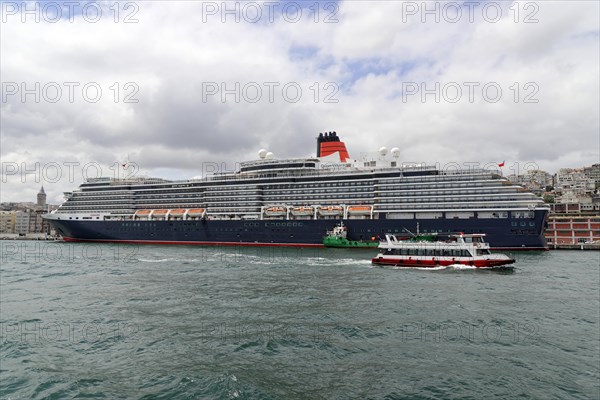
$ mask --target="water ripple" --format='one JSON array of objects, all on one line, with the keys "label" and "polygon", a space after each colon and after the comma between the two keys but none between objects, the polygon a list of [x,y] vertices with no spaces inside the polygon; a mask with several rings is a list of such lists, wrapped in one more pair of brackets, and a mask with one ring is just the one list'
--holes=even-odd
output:
[{"label": "water ripple", "polygon": [[[107,398],[170,399],[337,398],[398,399],[567,398],[582,399],[599,398],[599,270],[596,253],[558,251],[519,255],[515,268],[508,271],[445,268],[437,270],[374,268],[370,263],[371,252],[285,249],[274,250],[102,245],[94,248],[105,257],[72,256],[59,263],[55,260],[10,258],[2,262],[0,283],[1,339],[0,398]],[[83,254],[82,248],[68,244],[52,244],[65,247],[63,254]]]}]

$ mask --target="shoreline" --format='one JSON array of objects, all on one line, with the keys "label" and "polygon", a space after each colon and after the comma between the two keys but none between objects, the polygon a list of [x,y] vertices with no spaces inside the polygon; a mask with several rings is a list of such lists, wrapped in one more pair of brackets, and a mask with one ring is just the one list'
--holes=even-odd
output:
[{"label": "shoreline", "polygon": [[44,234],[33,234],[37,236],[19,236],[15,234],[10,234],[13,236],[0,236],[0,240],[18,240],[41,241],[62,241],[62,237],[48,236]]}]

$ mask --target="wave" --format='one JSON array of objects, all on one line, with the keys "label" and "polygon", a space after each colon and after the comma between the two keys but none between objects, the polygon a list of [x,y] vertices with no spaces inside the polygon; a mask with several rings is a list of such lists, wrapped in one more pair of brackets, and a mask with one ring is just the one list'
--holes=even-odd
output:
[{"label": "wave", "polygon": [[471,270],[478,269],[478,267],[469,265],[459,264],[452,264],[447,267],[457,270]]},{"label": "wave", "polygon": [[434,267],[418,267],[414,269],[421,270],[428,270],[433,271],[444,270],[448,268],[453,266],[436,266]]},{"label": "wave", "polygon": [[156,259],[152,259],[136,258],[137,261],[142,262],[154,263],[167,262],[198,262],[207,261],[209,260],[191,259],[186,259],[170,258]]}]

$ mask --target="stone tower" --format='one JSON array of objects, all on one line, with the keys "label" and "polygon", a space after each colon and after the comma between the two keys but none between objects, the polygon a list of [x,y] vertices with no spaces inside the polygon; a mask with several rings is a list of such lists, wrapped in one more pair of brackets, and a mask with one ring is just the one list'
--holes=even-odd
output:
[{"label": "stone tower", "polygon": [[42,186],[39,193],[37,195],[37,206],[40,207],[45,207],[46,205],[46,195],[43,186]]}]

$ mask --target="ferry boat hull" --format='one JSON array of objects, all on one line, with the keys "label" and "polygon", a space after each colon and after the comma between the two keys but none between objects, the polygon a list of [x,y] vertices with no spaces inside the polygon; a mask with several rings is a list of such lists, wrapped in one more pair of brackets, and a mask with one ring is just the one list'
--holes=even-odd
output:
[{"label": "ferry boat hull", "polygon": [[502,258],[496,258],[492,257],[484,259],[477,259],[473,260],[456,258],[456,259],[441,258],[433,257],[425,259],[403,258],[382,258],[376,257],[372,259],[372,264],[379,265],[383,265],[399,267],[418,268],[433,268],[442,266],[459,265],[472,266],[478,268],[491,268],[510,265],[516,261],[512,259]]},{"label": "ferry boat hull", "polygon": [[[86,220],[64,219],[58,214],[50,214],[45,217],[57,232],[67,241],[123,242],[136,243],[173,244],[224,245],[267,245],[306,246],[323,247],[323,235],[339,223],[341,219],[285,220],[110,220]],[[448,233],[454,232],[477,233],[485,233],[487,241],[492,249],[515,250],[547,250],[547,245],[543,233],[547,210],[536,210],[533,218],[479,219],[416,219],[410,220],[388,219],[344,219],[343,224],[348,228],[348,240],[370,240],[374,235],[383,237],[386,233],[401,234],[407,230],[412,231]]]}]

